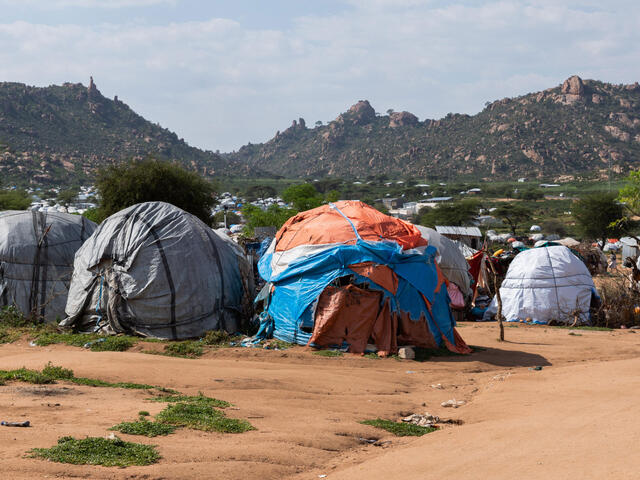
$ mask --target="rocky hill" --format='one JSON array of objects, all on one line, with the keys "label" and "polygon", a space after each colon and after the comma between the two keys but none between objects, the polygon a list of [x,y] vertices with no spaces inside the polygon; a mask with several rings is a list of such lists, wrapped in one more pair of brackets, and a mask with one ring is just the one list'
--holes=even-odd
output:
[{"label": "rocky hill", "polygon": [[229,160],[259,170],[287,176],[325,176],[362,177],[384,173],[399,176],[429,178],[449,178],[453,175],[483,178],[548,177],[569,179],[576,174],[605,175],[609,168],[618,174],[640,166],[640,84],[614,85],[573,76],[557,87],[515,98],[507,98],[486,104],[485,110],[475,115],[450,114],[439,120],[420,120],[410,112],[396,112],[380,116],[366,100],[360,101],[327,125],[308,128],[302,118],[266,143],[249,145],[228,156]]},{"label": "rocky hill", "polygon": [[64,85],[39,88],[17,83],[0,83],[0,178],[4,184],[28,182],[35,185],[62,185],[90,181],[97,167],[127,158],[141,158],[149,155],[176,160],[206,176],[211,176],[224,170],[226,163],[218,155],[192,147],[174,133],[144,119],[116,97],[112,100],[104,97],[91,79],[88,87],[78,84],[65,83]]}]

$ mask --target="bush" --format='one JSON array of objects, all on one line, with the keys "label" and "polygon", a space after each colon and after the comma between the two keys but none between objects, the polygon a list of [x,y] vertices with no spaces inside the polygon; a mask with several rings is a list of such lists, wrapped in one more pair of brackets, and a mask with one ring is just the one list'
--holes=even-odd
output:
[{"label": "bush", "polygon": [[158,461],[161,457],[157,452],[155,446],[126,442],[118,438],[113,440],[96,437],[90,437],[82,439],[76,439],[72,437],[61,437],[56,446],[49,448],[35,448],[29,451],[31,458],[41,458],[60,463],[114,466],[124,467],[134,465],[149,465]]},{"label": "bush", "polygon": [[109,167],[98,172],[96,185],[101,197],[100,213],[99,218],[103,219],[123,209],[135,204],[150,201],[163,201],[174,205],[196,216],[206,223],[210,223],[210,213],[215,201],[213,196],[215,187],[209,182],[195,173],[191,172],[176,164],[170,162],[151,159],[139,161],[133,161]]}]

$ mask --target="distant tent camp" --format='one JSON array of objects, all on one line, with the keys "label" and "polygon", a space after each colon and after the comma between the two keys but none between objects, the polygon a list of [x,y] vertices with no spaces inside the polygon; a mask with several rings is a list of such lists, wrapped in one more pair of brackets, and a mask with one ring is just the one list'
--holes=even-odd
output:
[{"label": "distant tent camp", "polygon": [[14,305],[25,315],[37,320],[52,322],[64,318],[64,311],[73,269],[74,255],[83,243],[96,230],[96,224],[81,216],[55,212],[23,211],[0,211],[0,306]]},{"label": "distant tent camp", "polygon": [[[585,323],[589,322],[589,313],[592,296],[596,290],[591,275],[583,262],[565,246],[558,245],[525,250],[518,254],[511,263],[500,288],[502,303],[502,313],[507,321],[523,321],[530,318],[533,323],[545,324],[552,320],[562,323],[573,323],[577,316],[580,322]],[[484,318],[495,315],[497,308],[495,297]]]},{"label": "distant tent camp", "polygon": [[198,336],[209,330],[238,331],[242,322],[250,313],[253,284],[251,268],[238,247],[231,244],[231,240],[215,232],[194,216],[170,204],[159,202],[148,202],[135,205],[117,213],[105,220],[77,253],[66,312],[68,316],[60,325],[74,327],[80,330],[113,333],[123,332],[166,339],[180,339]]},{"label": "distant tent camp", "polygon": [[265,336],[272,332],[277,339],[318,347],[343,347],[354,353],[363,353],[368,344],[374,344],[381,355],[395,353],[399,344],[426,347],[445,346],[453,351],[467,354],[470,350],[455,330],[445,279],[435,261],[436,249],[430,246],[414,225],[383,214],[362,202],[342,201],[300,213],[286,222],[259,263],[260,274],[267,281],[265,306],[259,336]]}]

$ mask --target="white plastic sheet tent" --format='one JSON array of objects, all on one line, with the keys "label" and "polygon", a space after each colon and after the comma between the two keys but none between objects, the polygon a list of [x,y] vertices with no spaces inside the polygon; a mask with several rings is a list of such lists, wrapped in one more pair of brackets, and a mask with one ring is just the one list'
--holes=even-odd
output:
[{"label": "white plastic sheet tent", "polygon": [[419,225],[415,225],[421,233],[423,238],[427,240],[428,244],[434,246],[438,251],[438,256],[436,260],[442,272],[448,280],[456,284],[465,298],[471,296],[473,292],[471,288],[471,277],[468,272],[469,266],[467,261],[455,241],[452,240],[440,234],[433,229]]},{"label": "white plastic sheet tent", "polygon": [[15,305],[22,313],[35,319],[53,322],[64,318],[68,291],[73,269],[74,255],[81,245],[96,230],[96,224],[81,216],[55,212],[23,211],[0,211],[0,306]]},{"label": "white plastic sheet tent", "polygon": [[[574,322],[576,314],[582,322],[588,322],[591,299],[595,288],[593,280],[585,264],[565,246],[550,246],[525,250],[516,256],[509,267],[500,289],[503,316],[508,321],[522,321],[529,318],[535,323],[547,323],[552,320],[564,323]],[[484,318],[497,314],[497,305],[495,296]]]},{"label": "white plastic sheet tent", "polygon": [[60,324],[84,331],[97,331],[107,333],[123,332],[167,339],[195,338],[210,330],[222,329],[232,333],[239,330],[241,322],[249,316],[253,294],[253,280],[251,268],[239,249],[230,245],[231,240],[215,232],[194,216],[170,204],[159,202],[147,202],[130,207],[113,215],[104,221],[78,252],[75,259],[74,272],[66,309],[68,317]]}]

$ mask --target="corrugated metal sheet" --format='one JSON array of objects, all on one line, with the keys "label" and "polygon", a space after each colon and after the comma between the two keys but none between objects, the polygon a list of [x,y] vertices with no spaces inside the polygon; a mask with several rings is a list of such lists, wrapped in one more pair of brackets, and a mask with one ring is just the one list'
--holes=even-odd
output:
[{"label": "corrugated metal sheet", "polygon": [[445,235],[455,235],[477,237],[482,237],[481,230],[477,227],[472,227],[450,226],[436,226],[435,228],[438,233]]}]

